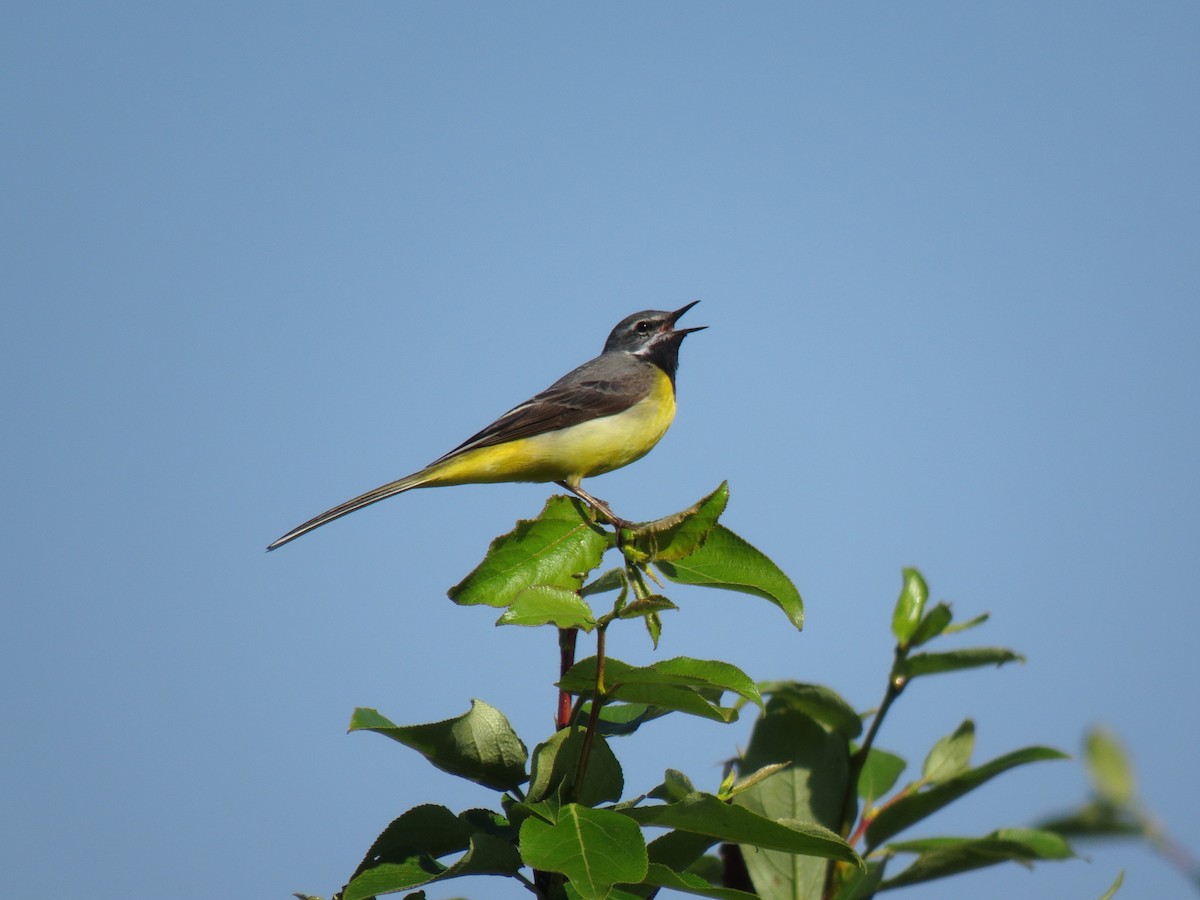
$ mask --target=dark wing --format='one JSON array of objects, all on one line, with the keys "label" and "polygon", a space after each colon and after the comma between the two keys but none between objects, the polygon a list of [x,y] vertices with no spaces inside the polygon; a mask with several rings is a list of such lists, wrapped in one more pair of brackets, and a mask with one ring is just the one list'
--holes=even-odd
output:
[{"label": "dark wing", "polygon": [[577,368],[537,395],[516,407],[436,461],[432,465],[467,451],[499,444],[569,427],[589,420],[613,415],[624,411],[646,397],[654,385],[653,366],[624,353],[602,355]]}]

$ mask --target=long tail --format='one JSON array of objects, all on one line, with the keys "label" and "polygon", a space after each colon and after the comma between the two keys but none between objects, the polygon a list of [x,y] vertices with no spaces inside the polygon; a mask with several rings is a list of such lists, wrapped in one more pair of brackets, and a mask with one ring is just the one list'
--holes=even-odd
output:
[{"label": "long tail", "polygon": [[323,525],[357,510],[408,490],[422,486],[428,479],[428,472],[424,470],[375,489],[345,502],[321,514],[298,526],[270,544],[266,549],[271,551]]}]

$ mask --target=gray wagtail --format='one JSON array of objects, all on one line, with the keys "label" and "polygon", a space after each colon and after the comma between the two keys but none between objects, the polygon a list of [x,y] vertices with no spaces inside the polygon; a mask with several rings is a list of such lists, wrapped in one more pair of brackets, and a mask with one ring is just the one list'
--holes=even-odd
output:
[{"label": "gray wagtail", "polygon": [[556,482],[592,506],[618,528],[632,525],[614,515],[607,505],[579,486],[583,478],[606,473],[636,461],[650,451],[665,434],[675,415],[675,379],[680,345],[686,335],[707,326],[674,329],[675,322],[699,300],[672,311],[643,311],[623,319],[611,332],[600,355],[567,374],[545,390],[516,407],[427,467],[334,507],[286,533],[266,548],[271,551],[314,529],[354,511],[410,489],[476,483],[519,482]]}]

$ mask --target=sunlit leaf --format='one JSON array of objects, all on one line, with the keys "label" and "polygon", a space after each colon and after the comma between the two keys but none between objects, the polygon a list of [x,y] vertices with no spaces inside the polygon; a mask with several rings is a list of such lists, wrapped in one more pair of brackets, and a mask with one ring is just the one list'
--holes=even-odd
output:
[{"label": "sunlit leaf", "polygon": [[699,549],[727,505],[729,492],[727,482],[723,482],[716,490],[686,510],[651,522],[639,524],[632,536],[633,546],[648,558],[659,561],[673,561],[692,555]]},{"label": "sunlit leaf", "polygon": [[1111,900],[1116,894],[1123,884],[1124,878],[1124,871],[1120,871],[1110,888],[1098,900]]},{"label": "sunlit leaf", "polygon": [[803,624],[803,604],[799,593],[792,582],[770,559],[734,533],[718,524],[713,526],[702,546],[689,556],[673,561],[660,561],[655,564],[667,578],[679,583],[723,588],[747,593],[764,598],[780,607],[798,630]]},{"label": "sunlit leaf", "polygon": [[1126,806],[1132,801],[1135,794],[1135,783],[1133,769],[1125,749],[1114,735],[1101,728],[1093,728],[1087,734],[1085,741],[1085,763],[1095,792],[1102,799],[1117,806]]},{"label": "sunlit leaf", "polygon": [[648,872],[648,856],[641,830],[635,822],[620,813],[570,803],[562,808],[554,825],[532,816],[522,824],[520,832],[521,855],[526,864],[537,870],[556,872],[566,875],[574,889],[586,900],[606,900],[614,883],[640,883]]},{"label": "sunlit leaf", "polygon": [[529,753],[501,711],[480,700],[471,700],[471,710],[461,716],[437,723],[403,726],[396,725],[372,708],[355,709],[349,731],[370,731],[381,734],[418,751],[435,766],[450,773],[501,791],[513,790],[526,780],[525,766]]},{"label": "sunlit leaf", "polygon": [[463,605],[486,605],[501,607],[510,605],[520,592],[535,585],[549,585],[573,591],[579,590],[587,573],[598,566],[606,549],[612,545],[614,538],[610,533],[587,520],[580,507],[580,501],[556,494],[548,499],[544,508],[536,519],[518,521],[513,530],[493,540],[484,559],[462,582],[450,589],[449,596],[456,603]]},{"label": "sunlit leaf", "polygon": [[524,589],[518,592],[509,607],[497,620],[496,625],[540,626],[552,624],[560,628],[578,628],[590,632],[595,625],[595,619],[592,610],[576,591],[550,585],[539,584]]},{"label": "sunlit leaf", "polygon": [[928,596],[928,588],[920,572],[914,568],[904,568],[902,572],[902,587],[893,612],[892,630],[899,643],[907,645],[916,631],[921,619]]}]

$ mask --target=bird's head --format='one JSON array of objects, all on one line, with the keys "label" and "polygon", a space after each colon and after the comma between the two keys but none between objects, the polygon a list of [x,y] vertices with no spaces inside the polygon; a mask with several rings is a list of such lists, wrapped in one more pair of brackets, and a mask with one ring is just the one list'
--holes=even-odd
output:
[{"label": "bird's head", "polygon": [[629,316],[620,322],[609,335],[603,352],[627,352],[657,365],[666,372],[673,383],[678,363],[678,352],[683,339],[687,334],[707,328],[703,326],[680,329],[674,327],[677,320],[698,302],[698,299],[674,311],[647,310]]},{"label": "bird's head", "polygon": [[620,322],[611,332],[604,347],[604,352],[623,351],[640,355],[649,354],[655,347],[672,346],[677,349],[686,334],[704,329],[708,326],[674,329],[675,322],[685,313],[700,301],[696,300],[674,311],[646,310],[629,316]]}]

